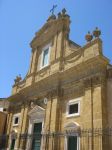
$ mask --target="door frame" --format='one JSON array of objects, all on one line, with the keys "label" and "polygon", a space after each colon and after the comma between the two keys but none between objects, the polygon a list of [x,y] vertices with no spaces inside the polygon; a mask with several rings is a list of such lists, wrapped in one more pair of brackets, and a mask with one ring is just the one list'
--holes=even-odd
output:
[{"label": "door frame", "polygon": [[[34,123],[42,123],[42,132],[40,133],[43,133],[44,129],[44,123],[45,113],[45,109],[37,105],[35,105],[30,111],[28,114],[29,118],[29,123],[28,134],[32,134],[33,132],[34,127]],[[32,143],[32,139],[27,139],[26,149],[29,150],[31,150]],[[43,138],[41,138],[41,146],[40,150],[42,150]]]},{"label": "door frame", "polygon": [[[43,133],[44,122],[43,119],[39,119],[41,120],[33,120],[33,123],[30,119],[29,121],[29,125],[28,134],[33,134],[34,126],[35,123],[42,123],[42,129],[41,133]],[[26,149],[28,150],[31,150],[32,149],[32,145],[33,139],[29,139],[28,138],[27,143]],[[43,141],[41,137],[41,143],[40,150],[42,150],[42,145]]]},{"label": "door frame", "polygon": [[[68,150],[68,136],[69,138],[68,134],[66,137],[65,135],[65,141],[64,144],[65,142],[64,146],[64,150]],[[80,150],[80,138],[77,134],[75,137],[77,137],[77,150]]]},{"label": "door frame", "polygon": [[[80,135],[78,131],[80,130],[80,127],[78,123],[76,122],[72,122],[74,121],[68,123],[64,126],[65,130],[65,135],[64,146],[64,150],[68,150],[68,137],[71,136],[71,131],[72,133],[73,131],[73,135],[72,136],[76,136],[77,138],[77,150],[80,150]],[[70,131],[70,135],[69,133]],[[66,133],[66,131],[67,131],[67,132]]]},{"label": "door frame", "polygon": [[12,149],[12,144],[13,140],[15,140],[14,147],[15,150],[16,140],[14,137],[13,139],[11,139],[10,149]]},{"label": "door frame", "polygon": [[[37,124],[40,123],[42,124],[42,128],[41,132],[42,134],[43,126],[43,121],[38,121],[34,122],[33,123],[32,130],[32,134],[34,130],[34,125],[37,123]],[[42,149],[42,136],[40,140],[41,141],[40,150]],[[31,148],[32,150],[33,143],[33,139],[31,139]]]}]

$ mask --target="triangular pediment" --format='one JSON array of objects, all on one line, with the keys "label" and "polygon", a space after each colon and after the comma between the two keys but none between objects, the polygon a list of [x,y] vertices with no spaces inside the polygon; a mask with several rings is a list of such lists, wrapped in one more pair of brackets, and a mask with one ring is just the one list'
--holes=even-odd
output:
[{"label": "triangular pediment", "polygon": [[80,129],[80,127],[78,123],[74,122],[69,122],[71,123],[66,124],[64,128],[67,129],[72,129],[76,130]]},{"label": "triangular pediment", "polygon": [[37,115],[44,115],[45,111],[45,109],[37,105],[33,108],[32,108],[28,114],[30,117]]}]

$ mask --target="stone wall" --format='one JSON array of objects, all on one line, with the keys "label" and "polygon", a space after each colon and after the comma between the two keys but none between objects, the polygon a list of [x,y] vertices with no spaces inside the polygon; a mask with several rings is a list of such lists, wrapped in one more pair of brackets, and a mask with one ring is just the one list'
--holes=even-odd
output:
[{"label": "stone wall", "polygon": [[112,126],[112,78],[109,78],[107,81],[107,101],[108,115],[108,124],[111,128]]}]

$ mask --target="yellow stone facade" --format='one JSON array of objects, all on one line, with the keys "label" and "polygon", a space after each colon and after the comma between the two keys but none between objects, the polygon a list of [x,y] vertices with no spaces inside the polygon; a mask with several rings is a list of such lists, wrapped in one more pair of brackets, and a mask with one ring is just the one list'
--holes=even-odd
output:
[{"label": "yellow stone facade", "polygon": [[[103,55],[102,48],[102,42],[99,37],[95,38],[83,46],[80,46],[69,39],[70,25],[70,18],[64,11],[57,17],[53,15],[49,17],[49,18],[43,27],[36,33],[34,38],[31,43],[32,52],[29,70],[26,76],[23,80],[19,77],[16,78],[15,83],[12,90],[12,95],[7,99],[10,103],[7,119],[7,134],[9,137],[7,146],[7,150],[10,150],[11,148],[12,139],[16,139],[14,142],[14,150],[33,150],[32,146],[32,142],[30,139],[20,138],[18,137],[22,134],[32,134],[33,128],[34,123],[42,122],[42,133],[46,133],[48,132],[52,133],[65,132],[70,129],[74,130],[89,129],[105,128],[112,125],[112,91],[112,67],[109,63],[109,60]],[[67,145],[67,141],[66,137],[60,137],[59,138],[53,137],[55,138],[49,137],[46,144],[46,137],[42,137],[41,142],[41,146],[39,150],[68,150]],[[95,138],[91,136],[89,139],[90,144],[84,143],[84,138],[77,141],[80,143],[78,143],[77,150],[105,150],[109,149],[109,144],[105,143],[103,138],[100,138],[100,146],[99,143],[99,139]],[[42,60],[42,54],[43,50],[47,45],[49,49],[49,64],[44,67],[41,66]],[[69,111],[70,105],[77,103],[79,111],[76,115],[68,115]],[[15,124],[13,123],[15,118]]]}]

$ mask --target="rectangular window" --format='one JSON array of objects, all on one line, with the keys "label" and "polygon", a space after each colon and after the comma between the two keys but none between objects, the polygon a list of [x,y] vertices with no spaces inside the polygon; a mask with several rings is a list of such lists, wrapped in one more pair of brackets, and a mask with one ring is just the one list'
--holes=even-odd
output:
[{"label": "rectangular window", "polygon": [[14,122],[14,124],[18,124],[19,120],[19,118],[17,117],[15,117]]},{"label": "rectangular window", "polygon": [[49,54],[49,49],[47,49],[43,51],[43,57],[42,66],[47,66],[49,61],[49,56],[48,58]]},{"label": "rectangular window", "polygon": [[19,125],[20,117],[20,113],[16,114],[13,116],[13,126],[15,126]]},{"label": "rectangular window", "polygon": [[66,111],[67,117],[78,116],[80,115],[80,100],[78,99],[74,99],[76,100],[70,100],[67,104],[67,113]]},{"label": "rectangular window", "polygon": [[78,103],[74,104],[69,105],[69,114],[79,113],[78,112]]},{"label": "rectangular window", "polygon": [[41,69],[49,65],[50,51],[50,45],[52,44],[49,44],[45,46],[42,50],[41,61],[40,65],[40,69]]}]

